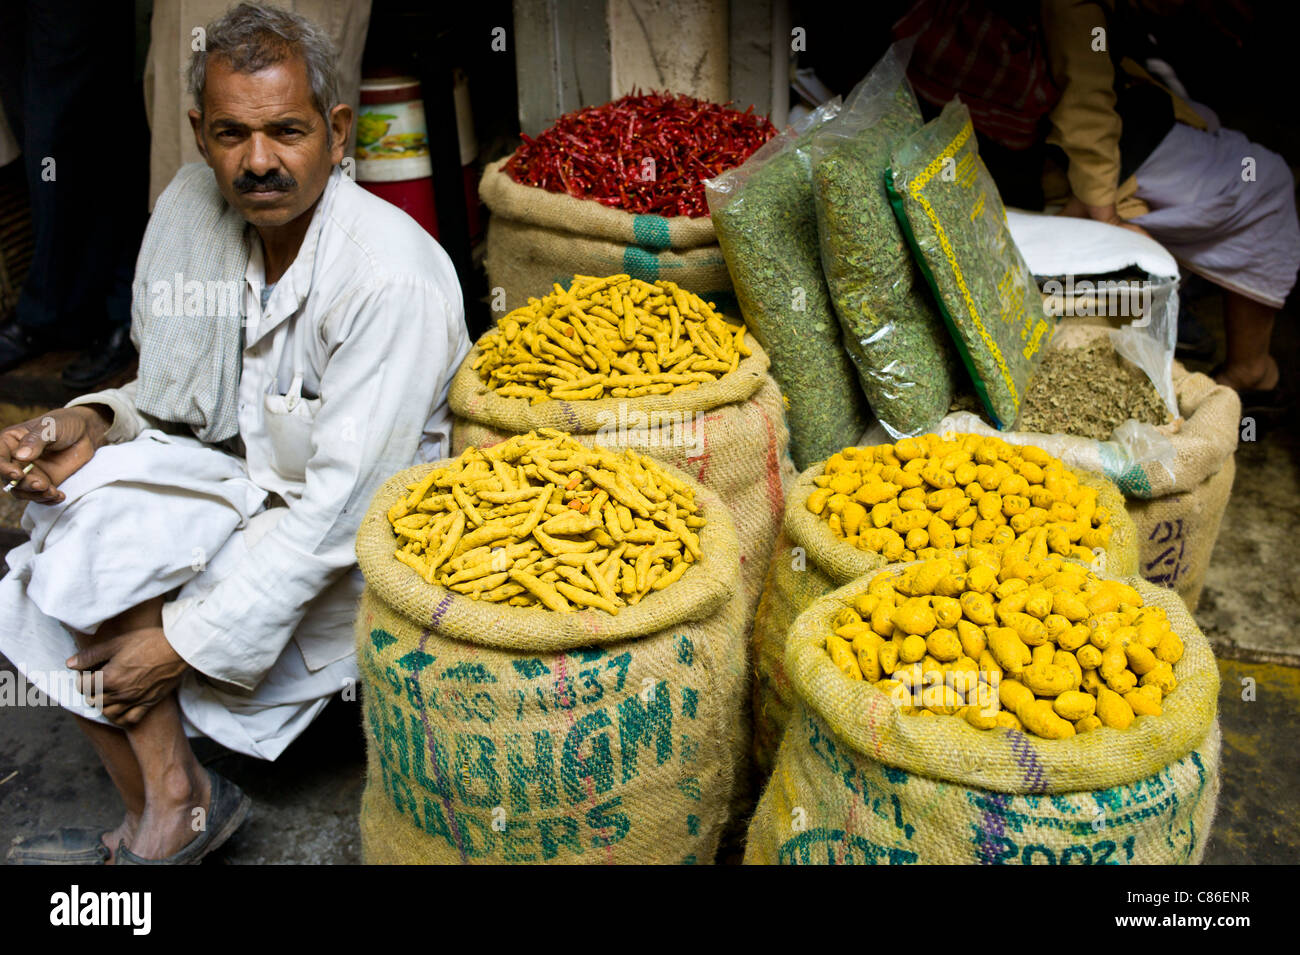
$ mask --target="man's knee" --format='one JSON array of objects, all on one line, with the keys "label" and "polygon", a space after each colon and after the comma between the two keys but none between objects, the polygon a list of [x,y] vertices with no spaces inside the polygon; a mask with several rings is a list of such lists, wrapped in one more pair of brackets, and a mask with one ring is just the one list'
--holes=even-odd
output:
[{"label": "man's knee", "polygon": [[96,640],[115,637],[121,634],[150,627],[162,627],[162,609],[165,598],[161,595],[145,601],[130,608],[104,622],[98,629],[95,635]]}]

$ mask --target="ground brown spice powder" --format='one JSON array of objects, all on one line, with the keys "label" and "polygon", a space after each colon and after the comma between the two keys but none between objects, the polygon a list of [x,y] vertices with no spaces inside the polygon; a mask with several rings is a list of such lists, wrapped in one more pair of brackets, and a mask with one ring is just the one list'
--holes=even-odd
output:
[{"label": "ground brown spice powder", "polygon": [[1153,425],[1167,424],[1170,418],[1164,403],[1151,381],[1142,370],[1120,356],[1107,338],[1101,337],[1079,348],[1056,348],[1048,351],[1031,382],[1023,402],[1016,430],[1050,434],[1066,434],[1108,441],[1116,427],[1130,418]]}]

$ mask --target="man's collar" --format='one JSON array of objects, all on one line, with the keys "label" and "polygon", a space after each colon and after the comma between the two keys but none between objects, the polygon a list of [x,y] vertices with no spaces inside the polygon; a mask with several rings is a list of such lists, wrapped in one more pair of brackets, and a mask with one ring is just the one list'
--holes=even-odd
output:
[{"label": "man's collar", "polygon": [[[313,217],[302,243],[293,261],[276,284],[275,296],[278,308],[269,319],[259,323],[255,336],[245,343],[252,344],[300,309],[311,290],[320,238],[333,198],[344,175],[340,166],[335,166],[313,212]],[[250,228],[247,233],[251,253],[264,262],[260,238],[255,229]],[[283,296],[288,296],[289,308],[285,309],[286,300]]]}]

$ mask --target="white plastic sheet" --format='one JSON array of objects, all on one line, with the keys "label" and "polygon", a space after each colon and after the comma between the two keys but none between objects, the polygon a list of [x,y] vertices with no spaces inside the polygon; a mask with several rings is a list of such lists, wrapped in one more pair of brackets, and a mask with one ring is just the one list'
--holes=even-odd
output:
[{"label": "white plastic sheet", "polygon": [[[1179,267],[1173,256],[1153,239],[1128,229],[1084,219],[1007,210],[1007,225],[1037,282],[1048,292],[1058,293],[1067,308],[1082,298],[1087,300],[1088,314],[1132,314],[1134,319],[1110,335],[1117,352],[1145,372],[1173,416],[1179,411],[1172,382],[1172,367],[1177,335]],[[1146,274],[1144,279],[1132,286],[1115,287],[1116,283],[1103,281],[1098,277],[1132,269]]]}]

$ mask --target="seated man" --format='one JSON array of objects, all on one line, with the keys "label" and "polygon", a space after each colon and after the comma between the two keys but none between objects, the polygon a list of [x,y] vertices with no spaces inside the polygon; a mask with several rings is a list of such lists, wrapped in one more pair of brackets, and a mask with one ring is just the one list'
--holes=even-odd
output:
[{"label": "seated man", "polygon": [[238,752],[273,760],[356,675],[352,628],[361,583],[354,556],[354,535],[376,487],[399,469],[448,454],[447,383],[469,347],[458,283],[447,255],[410,217],[355,185],[339,168],[353,113],[338,101],[333,48],[324,32],[297,14],[244,3],[206,28],[206,52],[196,52],[189,75],[196,108],[189,113],[203,163],[183,167],[157,204],[137,263],[132,332],[141,354],[139,377],[122,389],[82,396],[67,407],[0,433],[0,474],[29,505],[22,521],[32,539],[9,554],[10,573],[0,583],[0,652],[48,694],[72,667],[82,693],[57,694],[89,737],[126,805],[116,829],[69,829],[16,841],[9,859],[27,863],[194,863],[234,833],[249,808],[237,787],[198,764],[187,737],[203,734]]}]

